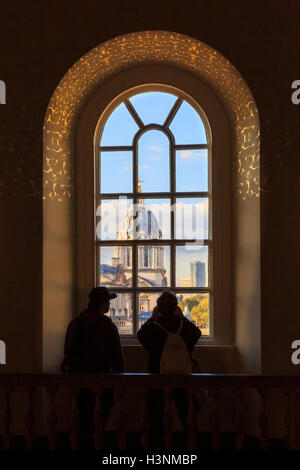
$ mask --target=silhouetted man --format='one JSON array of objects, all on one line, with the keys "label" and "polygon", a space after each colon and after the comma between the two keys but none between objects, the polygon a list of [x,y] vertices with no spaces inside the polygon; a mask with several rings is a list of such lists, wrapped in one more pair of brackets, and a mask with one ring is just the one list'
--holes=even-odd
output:
[{"label": "silhouetted man", "polygon": [[[110,300],[117,297],[115,293],[110,293],[108,289],[104,287],[96,287],[90,292],[88,307],[80,315],[70,322],[66,333],[64,353],[64,360],[62,364],[62,371],[74,373],[120,373],[124,372],[124,365],[119,334],[117,328],[110,318],[104,315],[109,311],[110,304]],[[81,438],[81,448],[92,447],[93,423],[93,415],[95,400],[92,392],[88,389],[83,389],[78,393],[79,417],[79,427]],[[113,402],[113,391],[105,388],[102,400],[103,422],[107,421]]]},{"label": "silhouetted man", "polygon": [[[200,337],[201,333],[200,329],[186,318],[177,304],[177,300],[176,296],[169,292],[165,291],[157,300],[157,305],[154,309],[151,317],[140,329],[137,334],[138,339],[148,352],[149,356],[148,369],[150,373],[160,373],[160,360],[165,343],[167,339],[167,333],[154,322],[156,322],[163,326],[169,333],[174,333],[178,331],[182,319],[184,321],[180,335],[184,341],[190,354],[191,354],[194,346]],[[148,395],[149,399],[150,417],[150,435],[157,436],[162,433],[163,425],[164,401],[161,390],[152,390]],[[183,389],[175,389],[172,395],[176,405],[180,419],[185,429],[186,423],[188,404],[186,393]],[[191,357],[192,363],[195,362]]]}]

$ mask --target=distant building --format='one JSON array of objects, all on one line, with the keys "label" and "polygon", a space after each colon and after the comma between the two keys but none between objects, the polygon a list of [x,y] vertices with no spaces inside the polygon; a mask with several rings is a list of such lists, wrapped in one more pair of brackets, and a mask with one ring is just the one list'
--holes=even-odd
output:
[{"label": "distant building", "polygon": [[[138,261],[138,287],[162,287],[167,286],[167,281],[166,270],[164,266],[164,247],[155,245],[139,246]],[[137,207],[138,217],[134,217],[133,209],[128,211],[123,220],[119,231],[117,235],[117,240],[125,240],[132,239],[132,235],[138,228],[138,235],[140,239],[162,239],[162,234],[157,219],[151,210],[146,206],[142,200]],[[108,287],[130,287],[132,284],[132,266],[131,251],[129,247],[120,245],[115,247],[115,252],[110,264],[101,264],[100,269],[100,285],[104,285]],[[125,334],[132,334],[132,294],[119,294],[117,298],[111,302],[110,312],[110,316],[119,329],[120,333]],[[156,304],[158,293],[144,293],[139,295],[139,314],[140,327],[151,315],[151,313]]]},{"label": "distant building", "polygon": [[191,287],[191,279],[189,278],[181,278],[179,282],[181,288],[182,287]]},{"label": "distant building", "polygon": [[198,261],[199,262],[194,262],[190,263],[191,281],[191,287],[205,287],[206,285],[206,276],[205,263]]}]

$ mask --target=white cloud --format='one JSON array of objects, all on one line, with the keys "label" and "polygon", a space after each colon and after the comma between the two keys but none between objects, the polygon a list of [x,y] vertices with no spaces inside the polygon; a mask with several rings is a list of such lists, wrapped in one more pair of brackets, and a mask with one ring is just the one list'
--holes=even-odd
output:
[{"label": "white cloud", "polygon": [[182,158],[193,158],[206,157],[207,155],[207,151],[208,150],[204,149],[199,151],[184,150],[179,152],[179,156]]},{"label": "white cloud", "polygon": [[132,166],[130,165],[126,166],[123,166],[122,169],[124,170],[128,170],[128,171],[132,169]]},{"label": "white cloud", "polygon": [[157,146],[152,146],[148,147],[148,150],[157,151],[161,151],[165,150],[164,148]]}]

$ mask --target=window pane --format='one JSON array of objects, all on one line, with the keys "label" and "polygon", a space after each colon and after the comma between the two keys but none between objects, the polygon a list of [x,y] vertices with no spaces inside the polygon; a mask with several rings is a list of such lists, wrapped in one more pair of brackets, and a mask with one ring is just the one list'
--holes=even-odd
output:
[{"label": "window pane", "polygon": [[149,92],[136,95],[130,99],[131,102],[138,114],[141,119],[145,125],[153,123],[163,124],[167,117],[169,113],[177,98],[177,97],[171,94],[162,92]]},{"label": "window pane", "polygon": [[133,334],[132,322],[133,312],[132,294],[125,293],[123,294],[118,293],[116,299],[111,300],[110,305],[110,309],[108,315],[112,320],[117,327],[120,334],[125,335],[129,335]]},{"label": "window pane", "polygon": [[191,245],[179,246],[176,247],[176,287],[208,287],[208,247],[190,244]]},{"label": "window pane", "polygon": [[120,151],[116,152],[100,152],[100,171],[101,175],[100,182],[100,193],[128,193],[132,192],[132,152],[124,151]]},{"label": "window pane", "polygon": [[99,271],[97,274],[97,281],[98,285],[109,287],[131,287],[132,283],[132,248],[129,246],[107,246],[107,247],[98,247],[99,265]]},{"label": "window pane", "polygon": [[186,317],[196,325],[201,331],[203,336],[210,334],[209,306],[209,294],[204,293],[185,293],[177,294],[178,304],[181,309]]},{"label": "window pane", "polygon": [[138,175],[140,182],[140,186],[139,190],[142,192],[168,192],[170,188],[169,155],[169,141],[165,134],[160,131],[154,130],[150,130],[141,136],[138,143]]},{"label": "window pane", "polygon": [[181,192],[208,191],[208,166],[207,149],[201,149],[197,150],[182,150],[176,151],[176,191]]},{"label": "window pane", "polygon": [[114,240],[119,239],[121,240],[132,239],[133,235],[132,231],[132,227],[128,222],[132,213],[132,200],[125,198],[121,199],[107,200],[102,200],[96,211],[96,238],[100,240]]},{"label": "window pane", "polygon": [[137,237],[140,239],[170,239],[170,199],[140,199],[138,202],[136,225]]},{"label": "window pane", "polygon": [[206,144],[207,142],[206,134],[204,125],[199,115],[193,107],[188,103],[185,100],[181,105],[176,114],[169,127],[175,138],[175,142],[177,145],[190,144]]},{"label": "window pane", "polygon": [[175,235],[177,239],[188,239],[192,240],[199,239],[208,239],[208,198],[176,198],[175,215]]},{"label": "window pane", "polygon": [[139,294],[138,299],[138,328],[139,328],[151,317],[152,313],[153,310],[156,305],[157,298],[161,295],[162,292],[157,292],[155,293],[143,293]]},{"label": "window pane", "polygon": [[139,128],[124,104],[125,103],[121,103],[111,114],[105,124],[102,135],[100,143],[101,146],[128,146],[132,145],[133,138],[135,134]]},{"label": "window pane", "polygon": [[146,246],[138,246],[138,287],[162,287],[170,285],[170,246],[165,246],[150,245]]}]

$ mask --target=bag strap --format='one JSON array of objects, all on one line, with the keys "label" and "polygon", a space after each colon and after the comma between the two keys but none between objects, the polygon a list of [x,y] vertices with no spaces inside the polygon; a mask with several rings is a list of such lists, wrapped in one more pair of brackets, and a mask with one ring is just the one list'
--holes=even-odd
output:
[{"label": "bag strap", "polygon": [[160,327],[169,337],[170,333],[170,332],[166,329],[159,323],[155,321],[153,323]]},{"label": "bag strap", "polygon": [[[159,323],[155,321],[153,323],[157,325],[169,336],[171,333],[166,329]],[[176,331],[176,334],[180,335],[183,325],[183,321],[181,318],[180,323],[177,333]]]},{"label": "bag strap", "polygon": [[179,327],[177,333],[179,336],[182,330],[183,324],[183,318],[182,320],[181,318]]}]

